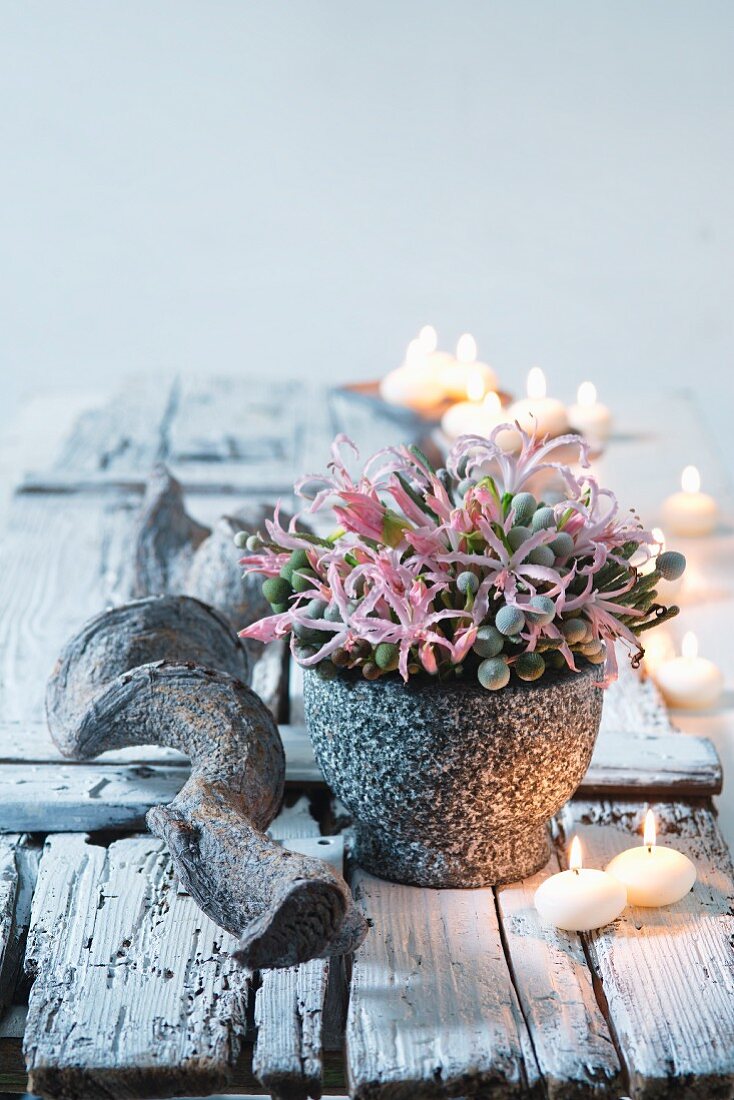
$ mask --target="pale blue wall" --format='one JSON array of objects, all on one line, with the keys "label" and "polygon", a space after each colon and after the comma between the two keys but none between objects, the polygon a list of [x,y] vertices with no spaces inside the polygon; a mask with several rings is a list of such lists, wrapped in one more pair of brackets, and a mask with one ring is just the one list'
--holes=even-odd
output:
[{"label": "pale blue wall", "polygon": [[410,334],[428,319],[453,338],[467,327],[512,387],[533,361],[541,362],[564,396],[586,375],[603,390],[664,382],[719,389],[712,420],[734,463],[729,420],[732,406],[734,245],[734,4],[695,0],[518,3],[309,0],[4,1],[0,14],[0,233],[0,352],[6,398],[40,386],[110,384],[129,371],[177,364],[202,371],[243,366],[349,377],[375,373],[399,356]]}]

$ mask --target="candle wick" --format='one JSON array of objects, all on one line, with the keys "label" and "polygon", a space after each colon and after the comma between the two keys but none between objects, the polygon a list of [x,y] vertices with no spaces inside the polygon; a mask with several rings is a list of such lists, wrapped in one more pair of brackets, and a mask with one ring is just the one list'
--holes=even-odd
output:
[{"label": "candle wick", "polygon": [[578,876],[579,874],[579,868],[575,867],[573,868],[572,869],[574,874]]},{"label": "candle wick", "polygon": [[649,855],[650,854],[652,853],[652,847],[653,847],[650,843],[647,847]]}]

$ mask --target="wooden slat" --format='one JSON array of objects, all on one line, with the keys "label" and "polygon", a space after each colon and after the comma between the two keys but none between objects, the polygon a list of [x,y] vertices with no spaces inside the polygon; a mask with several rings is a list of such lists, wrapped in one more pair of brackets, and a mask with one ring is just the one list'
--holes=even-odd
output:
[{"label": "wooden slat", "polygon": [[[116,494],[103,500],[87,497],[53,498],[19,497],[12,504],[7,531],[0,545],[0,687],[0,724],[3,731],[16,725],[21,740],[28,729],[45,725],[44,701],[46,680],[56,662],[61,645],[85,621],[126,589],[133,504],[128,496]],[[6,757],[5,737],[0,742],[0,754]]]},{"label": "wooden slat", "polygon": [[545,870],[529,879],[497,889],[497,901],[508,960],[549,1100],[566,1100],[573,1096],[618,1096],[623,1093],[621,1068],[607,1024],[598,1005],[580,936],[542,925],[534,906],[534,893],[542,881],[559,870],[558,858],[553,854]]},{"label": "wooden slat", "polygon": [[[255,1020],[258,1030],[253,1059],[253,1071],[265,1089],[270,1092],[274,1099],[317,1097],[321,1095],[323,1071],[323,1044],[322,1037],[324,1010],[329,973],[329,961],[313,960],[301,966],[280,970],[262,972],[262,983],[256,994]],[[319,825],[310,812],[307,799],[301,798],[295,806],[283,810],[270,827],[270,834],[288,847],[294,838],[313,840],[319,837]],[[320,850],[314,845],[311,854],[318,855]]]},{"label": "wooden slat", "polygon": [[512,1095],[536,1086],[538,1071],[530,1040],[505,959],[492,890],[425,890],[388,883],[357,871],[354,882],[355,894],[374,926],[354,959],[346,1034],[347,1066],[351,1095],[358,1098],[458,1096],[468,1094]]},{"label": "wooden slat", "polygon": [[168,423],[177,402],[177,384],[173,378],[163,378],[157,376],[131,378],[125,388],[112,399],[98,405],[83,413],[72,426],[51,469],[33,474],[26,479],[25,487],[36,491],[55,490],[74,491],[83,487],[127,487],[140,481],[166,452]]},{"label": "wooden slat", "polygon": [[[64,762],[53,746],[45,754],[47,762],[0,763],[0,831],[23,832],[125,830],[141,827],[151,806],[169,802],[185,782],[190,770],[184,757],[174,751],[142,747],[105,754],[95,763]],[[721,791],[721,767],[711,742],[678,734],[638,738],[623,734],[601,737],[589,769],[576,797],[620,795],[661,798],[710,796]],[[303,727],[280,726],[286,751],[286,781],[292,787],[323,785],[323,778],[313,757],[310,741]],[[14,743],[3,745],[4,755],[16,756],[33,750],[28,743],[16,749]],[[48,737],[46,730],[41,731],[44,742]]]},{"label": "wooden slat", "polygon": [[[628,908],[613,925],[588,936],[588,951],[603,986],[611,1026],[625,1064],[633,1097],[699,1097],[732,1096],[734,1089],[734,877],[730,856],[711,810],[704,805],[655,805],[660,841],[686,852],[697,866],[698,880],[691,894],[674,905],[659,909]],[[639,842],[644,809],[639,803],[573,802],[560,817],[565,843],[574,832],[580,835],[587,865],[604,866],[617,852]]]},{"label": "wooden slat", "polygon": [[40,856],[40,847],[25,836],[6,834],[0,837],[0,1011],[11,1003],[21,993],[18,985],[22,985],[22,968],[26,937],[30,921],[31,903],[36,883]]},{"label": "wooden slat", "polygon": [[107,849],[87,843],[82,835],[51,836],[42,858],[28,938],[27,964],[35,976],[30,998],[24,1045],[32,1091],[69,1097],[99,1095],[155,1096],[215,1091],[229,1080],[245,1027],[248,981],[246,973],[228,958],[236,942],[204,916],[190,897],[178,892],[169,858],[159,840],[148,836],[117,841]]}]

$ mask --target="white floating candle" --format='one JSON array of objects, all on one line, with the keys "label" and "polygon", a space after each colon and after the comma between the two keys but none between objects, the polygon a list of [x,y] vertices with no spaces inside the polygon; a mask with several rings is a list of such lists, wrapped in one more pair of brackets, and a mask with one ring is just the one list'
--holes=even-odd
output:
[{"label": "white floating candle", "polygon": [[649,809],[646,816],[643,845],[628,849],[613,858],[607,868],[607,872],[626,887],[628,904],[646,907],[658,907],[673,904],[685,896],[696,882],[696,870],[694,864],[682,852],[657,844],[655,822],[653,812]]},{"label": "white floating candle", "polygon": [[664,523],[676,534],[684,536],[702,536],[711,533],[715,528],[718,517],[718,507],[713,497],[700,491],[701,480],[698,469],[694,466],[688,466],[682,471],[681,482],[681,491],[671,495],[663,502],[662,513]]},{"label": "white floating candle", "polygon": [[443,385],[440,379],[440,365],[436,364],[435,357],[441,353],[427,351],[430,340],[426,333],[428,326],[422,330],[419,338],[411,341],[407,350],[405,360],[400,367],[390,372],[380,383],[380,394],[385,401],[391,404],[406,406],[421,412],[429,412],[442,402],[444,395]]},{"label": "white floating candle", "polygon": [[481,362],[477,359],[477,345],[473,336],[467,333],[461,336],[457,344],[456,357],[449,357],[449,362],[439,368],[439,376],[444,389],[446,398],[453,400],[461,400],[467,395],[471,382],[476,386],[479,379],[482,386],[482,395],[498,389],[498,381],[496,373],[488,364]]},{"label": "white floating candle", "polygon": [[441,426],[444,433],[452,442],[463,435],[471,435],[488,436],[495,426],[503,421],[501,402],[496,392],[485,393],[482,376],[470,378],[467,387],[467,399],[450,407],[442,417]]},{"label": "white floating candle", "polygon": [[688,632],[683,637],[681,648],[681,656],[659,664],[653,673],[654,679],[669,706],[686,709],[703,709],[713,706],[718,700],[723,690],[724,682],[721,670],[711,661],[698,655],[698,644],[695,634]]},{"label": "white floating candle", "polygon": [[571,427],[582,433],[587,440],[593,445],[603,445],[609,437],[612,425],[612,418],[610,410],[597,400],[597,391],[593,383],[587,381],[580,385],[577,394],[577,402],[568,408],[568,419]]},{"label": "white floating candle", "polygon": [[568,430],[569,425],[565,407],[560,401],[546,396],[546,381],[543,371],[537,367],[533,367],[528,374],[527,387],[527,397],[513,403],[508,411],[508,421],[518,421],[523,430],[535,436],[558,436]]},{"label": "white floating candle", "polygon": [[535,906],[543,921],[568,931],[587,931],[602,927],[614,920],[620,915],[627,902],[626,890],[618,880],[601,870],[583,868],[580,843],[577,836],[571,844],[569,859],[569,870],[554,875],[544,881],[537,889],[534,900]]}]

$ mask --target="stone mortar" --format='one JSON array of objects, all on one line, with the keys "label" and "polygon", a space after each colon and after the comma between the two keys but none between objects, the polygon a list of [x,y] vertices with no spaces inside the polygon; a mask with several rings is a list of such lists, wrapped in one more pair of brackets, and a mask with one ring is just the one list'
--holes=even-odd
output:
[{"label": "stone mortar", "polygon": [[317,759],[327,781],[354,817],[356,861],[373,874],[399,882],[434,887],[474,887],[495,885],[529,876],[545,865],[549,855],[547,823],[575,791],[588,768],[600,723],[603,698],[600,668],[588,666],[580,672],[545,676],[536,684],[515,684],[493,693],[474,683],[424,680],[405,683],[395,675],[371,682],[352,672],[327,681],[311,670],[306,672],[304,689],[306,721]]}]

